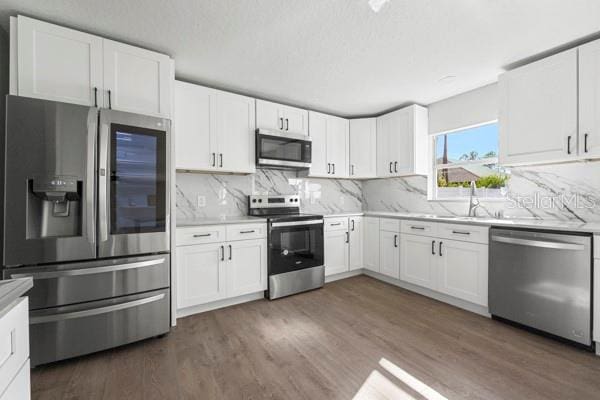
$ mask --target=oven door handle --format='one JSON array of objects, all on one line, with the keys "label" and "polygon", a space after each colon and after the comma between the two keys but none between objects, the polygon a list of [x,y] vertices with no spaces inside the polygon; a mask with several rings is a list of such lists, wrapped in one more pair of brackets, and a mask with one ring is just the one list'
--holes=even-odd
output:
[{"label": "oven door handle", "polygon": [[12,278],[32,277],[34,279],[48,279],[75,276],[87,275],[127,270],[148,267],[162,264],[166,261],[164,257],[159,259],[142,261],[138,262],[97,267],[91,267],[79,269],[40,272],[28,273],[18,273],[9,275]]},{"label": "oven door handle", "polygon": [[123,303],[77,311],[48,315],[34,316],[30,317],[30,324],[36,324],[63,321],[69,319],[81,318],[103,314],[135,307],[161,300],[166,296],[162,293],[157,295]]},{"label": "oven door handle", "polygon": [[279,222],[275,222],[271,224],[272,229],[273,228],[284,227],[292,226],[309,225],[323,224],[323,219],[318,219],[320,220],[309,220],[301,221]]}]

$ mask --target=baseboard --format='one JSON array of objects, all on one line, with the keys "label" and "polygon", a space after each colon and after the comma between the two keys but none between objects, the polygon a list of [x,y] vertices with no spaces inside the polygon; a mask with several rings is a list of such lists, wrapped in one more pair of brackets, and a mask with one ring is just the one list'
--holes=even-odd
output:
[{"label": "baseboard", "polygon": [[177,310],[177,319],[181,318],[196,314],[205,312],[234,305],[256,300],[263,299],[264,297],[264,291],[258,292],[236,297],[199,305]]},{"label": "baseboard", "polygon": [[483,316],[489,318],[491,318],[487,307],[482,306],[459,299],[421,287],[393,278],[384,275],[370,270],[363,269],[362,272],[366,275],[385,282],[402,288],[451,305]]},{"label": "baseboard", "polygon": [[358,270],[349,271],[328,276],[325,277],[325,283],[327,283],[342,279],[344,279],[355,276],[360,275],[363,273],[363,269],[356,269]]}]

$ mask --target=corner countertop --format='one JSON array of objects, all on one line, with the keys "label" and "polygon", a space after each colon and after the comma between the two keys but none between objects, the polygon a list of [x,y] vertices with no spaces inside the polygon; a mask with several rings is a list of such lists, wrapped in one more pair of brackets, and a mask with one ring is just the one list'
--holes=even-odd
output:
[{"label": "corner countertop", "polygon": [[248,216],[222,216],[220,217],[211,217],[196,219],[186,219],[177,221],[177,227],[189,227],[210,225],[231,224],[259,223],[267,223],[267,218]]},{"label": "corner countertop", "polygon": [[360,216],[364,215],[364,212],[360,211],[356,212],[345,212],[330,214],[326,214],[325,213],[324,218],[332,218],[343,217]]},{"label": "corner countertop", "polygon": [[411,220],[430,221],[487,226],[542,229],[551,230],[600,234],[600,223],[589,223],[569,221],[528,219],[518,219],[506,218],[500,219],[484,217],[468,217],[442,216],[422,214],[368,211],[363,214],[367,216],[404,219]]},{"label": "corner countertop", "polygon": [[33,287],[33,279],[29,277],[15,279],[5,280],[0,281],[0,318],[7,312],[6,307],[24,294]]}]

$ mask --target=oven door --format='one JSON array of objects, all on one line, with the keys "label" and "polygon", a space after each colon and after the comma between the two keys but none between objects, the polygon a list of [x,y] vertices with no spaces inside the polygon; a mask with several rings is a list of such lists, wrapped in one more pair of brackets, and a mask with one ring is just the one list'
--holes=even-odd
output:
[{"label": "oven door", "polygon": [[270,224],[269,235],[269,275],[275,275],[314,267],[323,266],[324,256],[323,219],[319,220],[276,222]]},{"label": "oven door", "polygon": [[311,149],[312,143],[310,137],[302,135],[298,135],[286,133],[285,134],[259,129],[256,133],[256,162],[258,166],[277,168],[290,168],[299,169],[310,168],[311,164]]}]

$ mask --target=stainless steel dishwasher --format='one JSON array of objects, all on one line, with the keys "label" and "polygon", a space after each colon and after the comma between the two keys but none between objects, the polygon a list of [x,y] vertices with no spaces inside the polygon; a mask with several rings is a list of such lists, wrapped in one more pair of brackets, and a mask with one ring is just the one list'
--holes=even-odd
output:
[{"label": "stainless steel dishwasher", "polygon": [[499,228],[491,228],[490,233],[489,274],[489,312],[495,317],[511,321],[587,346],[591,346],[592,308],[592,237],[588,234],[567,233]]}]

